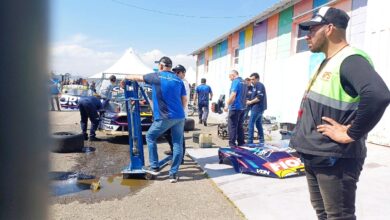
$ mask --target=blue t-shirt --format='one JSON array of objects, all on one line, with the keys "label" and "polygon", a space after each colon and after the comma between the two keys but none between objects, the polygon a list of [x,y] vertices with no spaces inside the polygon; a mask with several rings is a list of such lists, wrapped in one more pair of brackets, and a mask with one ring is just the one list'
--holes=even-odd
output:
[{"label": "blue t-shirt", "polygon": [[208,104],[209,98],[209,94],[213,93],[212,92],[211,87],[205,84],[203,84],[199,85],[196,89],[196,93],[198,94],[198,102],[207,102]]},{"label": "blue t-shirt", "polygon": [[261,101],[251,105],[251,109],[252,111],[261,112],[267,109],[267,99],[265,87],[262,83],[258,82],[253,86],[253,91],[250,100],[252,100],[256,98]]},{"label": "blue t-shirt", "polygon": [[58,87],[58,83],[55,81],[51,79],[49,82],[50,85],[49,86],[51,95],[58,95],[60,92]]},{"label": "blue t-shirt", "polygon": [[185,87],[183,81],[172,72],[170,71],[161,71],[163,72],[153,73],[147,74],[143,76],[144,81],[148,84],[152,85],[153,116],[155,120],[164,119],[184,119],[185,117],[184,111],[182,103],[182,96],[186,96],[186,92]]},{"label": "blue t-shirt", "polygon": [[229,104],[229,110],[244,110],[246,107],[246,101],[247,89],[247,85],[245,81],[240,77],[237,77],[237,78],[233,80],[231,86],[230,91],[230,95],[233,91],[234,92],[236,93],[236,97],[234,101],[230,106]]}]

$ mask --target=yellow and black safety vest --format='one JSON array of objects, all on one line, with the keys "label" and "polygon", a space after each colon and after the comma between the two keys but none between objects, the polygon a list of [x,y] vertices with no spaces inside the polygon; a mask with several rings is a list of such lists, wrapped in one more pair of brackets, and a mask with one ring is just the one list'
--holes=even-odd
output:
[{"label": "yellow and black safety vest", "polygon": [[324,123],[321,118],[325,116],[333,119],[341,124],[346,125],[353,123],[357,110],[360,99],[359,95],[355,97],[350,96],[342,87],[340,76],[340,70],[342,62],[348,57],[354,55],[359,55],[365,58],[372,65],[371,58],[364,52],[355,48],[347,46],[340,51],[333,57],[326,61],[322,68],[318,67],[310,82],[302,101],[301,108],[296,128],[291,141],[291,145],[299,152],[321,156],[331,156],[349,158],[366,157],[365,137],[348,144],[341,144],[334,141],[318,132],[316,128],[319,125]]}]

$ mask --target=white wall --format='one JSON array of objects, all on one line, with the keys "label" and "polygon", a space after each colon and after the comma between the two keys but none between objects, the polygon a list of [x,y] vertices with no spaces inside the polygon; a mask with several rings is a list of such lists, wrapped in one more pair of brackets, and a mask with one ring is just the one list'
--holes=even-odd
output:
[{"label": "white wall", "polygon": [[[384,80],[388,87],[390,87],[390,19],[386,16],[390,7],[390,1],[374,0],[368,0],[367,17],[367,27],[365,33],[364,50],[371,56],[376,70]],[[368,139],[371,142],[390,146],[390,111],[388,107],[387,110],[381,120],[377,125],[370,133]]]}]

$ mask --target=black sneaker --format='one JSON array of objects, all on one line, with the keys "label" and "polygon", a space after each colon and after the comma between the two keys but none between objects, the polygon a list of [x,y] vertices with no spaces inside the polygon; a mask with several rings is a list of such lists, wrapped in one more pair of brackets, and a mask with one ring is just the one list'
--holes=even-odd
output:
[{"label": "black sneaker", "polygon": [[159,169],[160,168],[153,168],[149,166],[143,166],[142,169],[144,171],[147,173],[149,173],[153,175],[158,175],[160,174]]},{"label": "black sneaker", "polygon": [[202,120],[198,120],[200,121],[197,123],[202,124]]},{"label": "black sneaker", "polygon": [[207,126],[207,122],[205,120],[203,123],[204,126]]},{"label": "black sneaker", "polygon": [[167,150],[163,152],[165,153],[163,154],[169,155],[173,155],[173,152],[171,150]]},{"label": "black sneaker", "polygon": [[102,141],[102,139],[100,139],[94,136],[90,136],[89,140],[92,141]]},{"label": "black sneaker", "polygon": [[86,134],[82,134],[84,135],[84,140],[87,141],[88,139],[88,134],[84,133]]},{"label": "black sneaker", "polygon": [[176,174],[171,174],[170,176],[169,174],[169,179],[171,183],[175,183],[179,180],[179,176]]}]

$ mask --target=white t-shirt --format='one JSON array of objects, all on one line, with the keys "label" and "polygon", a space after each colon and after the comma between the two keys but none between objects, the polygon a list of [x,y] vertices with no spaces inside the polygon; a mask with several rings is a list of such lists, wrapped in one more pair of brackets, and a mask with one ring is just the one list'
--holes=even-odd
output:
[{"label": "white t-shirt", "polygon": [[188,82],[185,78],[181,80],[183,81],[185,87],[187,99],[187,107],[186,105],[184,111],[185,113],[185,117],[188,118],[188,105],[190,98],[190,87]]}]

